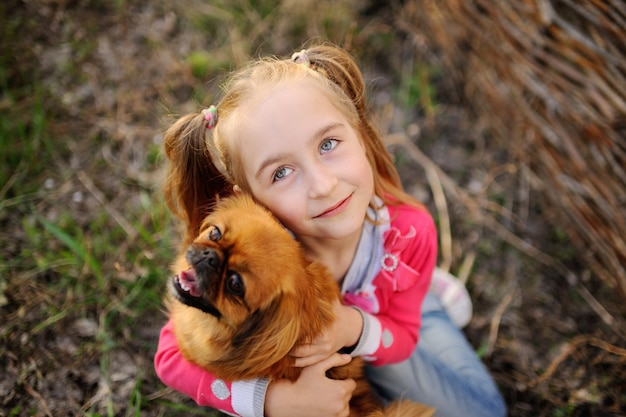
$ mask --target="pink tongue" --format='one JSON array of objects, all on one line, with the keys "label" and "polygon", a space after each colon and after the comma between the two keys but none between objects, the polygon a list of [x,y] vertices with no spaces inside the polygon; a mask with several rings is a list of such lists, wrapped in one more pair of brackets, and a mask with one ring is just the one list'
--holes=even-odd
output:
[{"label": "pink tongue", "polygon": [[198,297],[202,294],[198,288],[198,284],[194,269],[191,269],[186,271],[182,271],[178,276],[180,283],[189,288],[189,294],[196,297]]}]

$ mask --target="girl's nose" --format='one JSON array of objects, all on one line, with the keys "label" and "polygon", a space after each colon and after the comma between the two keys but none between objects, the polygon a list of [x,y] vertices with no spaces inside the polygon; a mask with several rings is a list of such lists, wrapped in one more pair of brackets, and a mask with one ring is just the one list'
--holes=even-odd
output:
[{"label": "girl's nose", "polygon": [[315,199],[327,196],[331,193],[338,182],[336,175],[326,167],[322,165],[318,165],[309,171],[309,198]]}]

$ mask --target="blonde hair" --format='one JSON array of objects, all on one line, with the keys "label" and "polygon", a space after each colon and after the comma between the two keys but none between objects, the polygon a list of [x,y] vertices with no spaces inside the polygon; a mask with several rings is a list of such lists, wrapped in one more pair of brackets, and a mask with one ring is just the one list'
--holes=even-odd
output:
[{"label": "blonde hair", "polygon": [[366,155],[374,174],[374,192],[384,203],[393,205],[402,203],[423,207],[417,200],[403,191],[398,173],[380,135],[368,117],[365,85],[362,74],[352,56],[343,49],[333,45],[323,44],[306,48],[306,62],[296,62],[292,59],[264,58],[254,61],[234,72],[223,86],[223,95],[217,105],[219,121],[212,130],[212,141],[206,141],[207,122],[201,113],[182,117],[166,132],[165,141],[166,154],[171,161],[169,173],[166,183],[166,200],[171,210],[187,223],[187,239],[194,239],[203,219],[218,199],[230,195],[235,184],[248,193],[250,189],[239,160],[240,151],[234,146],[242,108],[261,91],[283,83],[306,79],[314,82],[351,124],[358,133],[366,150]]}]

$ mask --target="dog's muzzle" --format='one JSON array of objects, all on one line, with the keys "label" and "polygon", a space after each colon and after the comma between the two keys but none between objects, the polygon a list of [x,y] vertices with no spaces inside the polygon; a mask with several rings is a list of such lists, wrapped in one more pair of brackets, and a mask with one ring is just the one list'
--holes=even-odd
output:
[{"label": "dog's muzzle", "polygon": [[191,266],[191,269],[181,272],[172,278],[171,283],[171,288],[176,298],[187,305],[201,310],[218,318],[222,315],[211,301],[212,297],[211,283],[219,276],[221,267],[222,259],[219,253],[215,249],[197,245],[191,245],[187,250],[185,255],[187,260]]}]

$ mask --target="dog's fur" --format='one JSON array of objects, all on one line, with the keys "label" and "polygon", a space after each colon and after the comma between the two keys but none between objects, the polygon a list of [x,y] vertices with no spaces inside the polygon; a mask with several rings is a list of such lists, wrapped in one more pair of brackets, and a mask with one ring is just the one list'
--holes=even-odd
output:
[{"label": "dog's fur", "polygon": [[[169,281],[169,290],[165,301],[174,326],[174,332],[184,357],[222,379],[232,381],[257,377],[297,379],[302,368],[294,367],[294,358],[287,353],[299,343],[315,340],[334,320],[332,304],[340,296],[338,286],[321,264],[307,260],[296,241],[267,210],[254,203],[250,197],[238,196],[221,200],[213,212],[207,216],[202,225],[199,236],[181,253],[174,265],[175,276]],[[432,408],[406,401],[395,402],[384,410],[365,379],[362,360],[355,358],[347,365],[329,370],[328,375],[334,379],[353,378],[358,383],[350,404],[351,416],[387,416],[426,417],[432,415]]]}]

